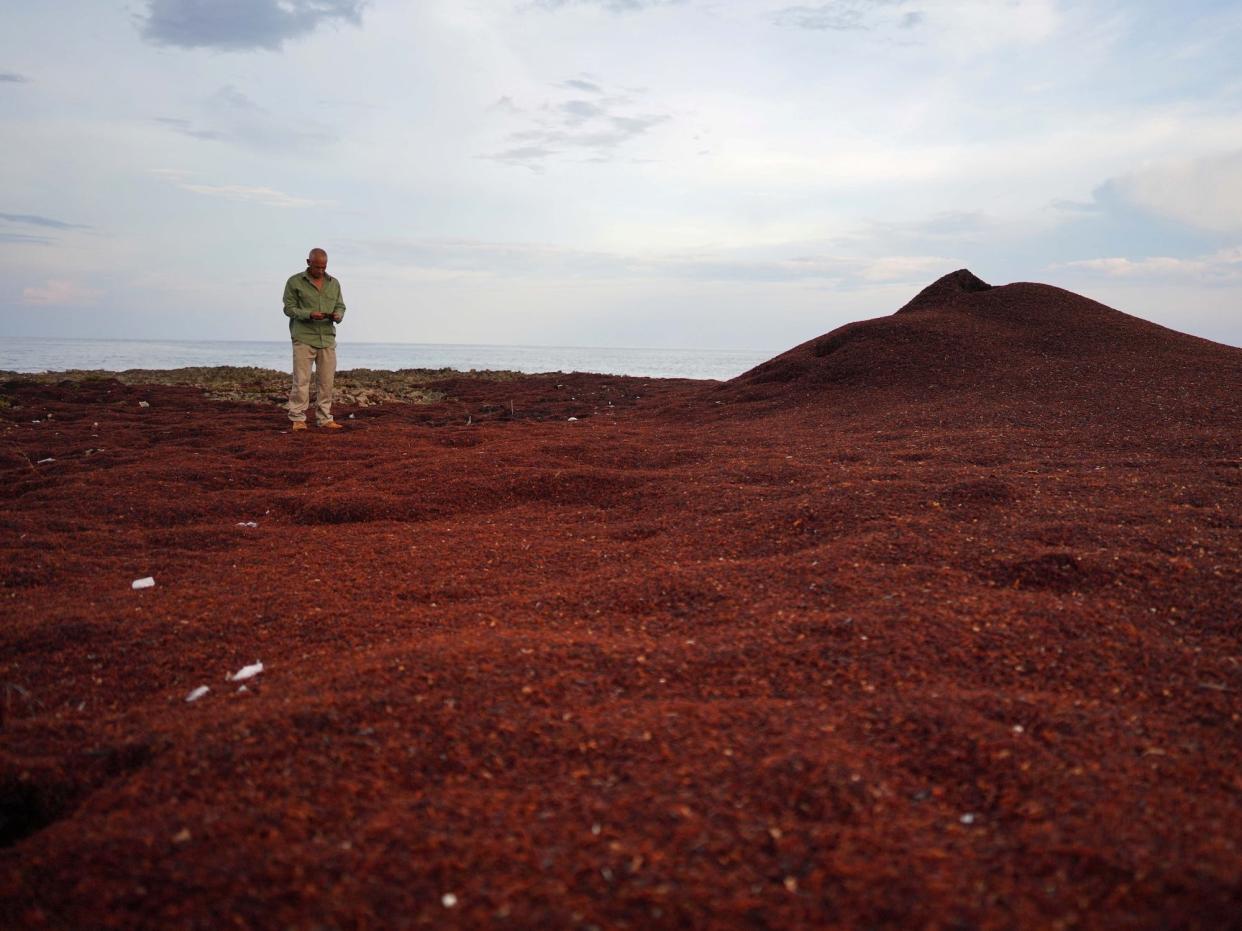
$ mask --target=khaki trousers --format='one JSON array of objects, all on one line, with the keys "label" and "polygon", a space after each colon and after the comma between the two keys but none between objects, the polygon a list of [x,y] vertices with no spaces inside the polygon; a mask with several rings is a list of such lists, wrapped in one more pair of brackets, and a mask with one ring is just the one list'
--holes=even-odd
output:
[{"label": "khaki trousers", "polygon": [[287,409],[290,420],[296,422],[305,421],[308,407],[312,362],[315,368],[316,382],[316,421],[321,425],[333,420],[331,412],[333,385],[336,362],[335,348],[316,348],[295,340],[292,344],[293,358],[293,378]]}]

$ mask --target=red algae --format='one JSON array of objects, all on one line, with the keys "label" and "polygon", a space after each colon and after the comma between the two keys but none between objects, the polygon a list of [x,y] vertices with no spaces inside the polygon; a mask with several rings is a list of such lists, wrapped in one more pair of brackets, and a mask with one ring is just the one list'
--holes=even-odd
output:
[{"label": "red algae", "polygon": [[[346,431],[287,433],[275,408],[208,400],[193,388],[125,385],[105,379],[0,385],[4,511],[0,521],[0,926],[18,928],[787,927],[1229,927],[1242,915],[1242,400],[1242,351],[1179,335],[1042,284],[987,287],[956,272],[895,316],[844,326],[726,384],[576,374],[439,381],[443,402],[340,408]],[[264,671],[240,683],[227,676],[259,660]]]}]

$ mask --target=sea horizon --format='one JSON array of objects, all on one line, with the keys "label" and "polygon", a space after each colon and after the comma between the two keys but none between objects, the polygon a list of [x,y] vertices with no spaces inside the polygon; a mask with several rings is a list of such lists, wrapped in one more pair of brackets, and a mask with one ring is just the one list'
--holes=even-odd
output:
[{"label": "sea horizon", "polygon": [[[777,354],[780,350],[624,347],[546,346],[488,344],[455,344],[342,341],[338,346],[338,369],[408,369],[503,370],[527,373],[580,371],[623,376],[728,380]],[[118,371],[133,369],[163,370],[189,367],[244,366],[290,371],[289,340],[201,340],[58,337],[13,337],[0,344],[0,370],[28,374],[77,370]]]}]

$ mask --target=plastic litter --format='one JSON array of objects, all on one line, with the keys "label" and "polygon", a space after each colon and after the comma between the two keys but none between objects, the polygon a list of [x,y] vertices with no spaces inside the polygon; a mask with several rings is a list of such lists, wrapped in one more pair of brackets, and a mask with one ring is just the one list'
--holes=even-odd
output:
[{"label": "plastic litter", "polygon": [[193,702],[206,695],[209,691],[209,686],[199,686],[194,689],[186,696],[185,701],[187,702]]},{"label": "plastic litter", "polygon": [[131,584],[131,588],[135,590],[150,588],[155,586],[155,581],[153,577],[145,577],[134,580]]},{"label": "plastic litter", "polygon": [[264,667],[261,661],[256,661],[255,663],[244,667],[235,674],[228,677],[231,681],[240,681],[252,678],[263,671]]}]

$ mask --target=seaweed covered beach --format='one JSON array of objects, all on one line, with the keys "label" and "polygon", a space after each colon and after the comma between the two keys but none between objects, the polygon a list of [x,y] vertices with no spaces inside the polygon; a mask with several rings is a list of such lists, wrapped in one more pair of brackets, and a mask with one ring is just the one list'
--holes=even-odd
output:
[{"label": "seaweed covered beach", "polygon": [[0,377],[0,926],[7,928],[786,928],[1237,927],[1242,899],[1242,350],[1179,334],[1044,284],[989,286],[963,270],[935,282],[898,312],[826,333],[726,383],[565,373],[344,372],[338,431],[287,432],[281,376],[259,370]]}]

